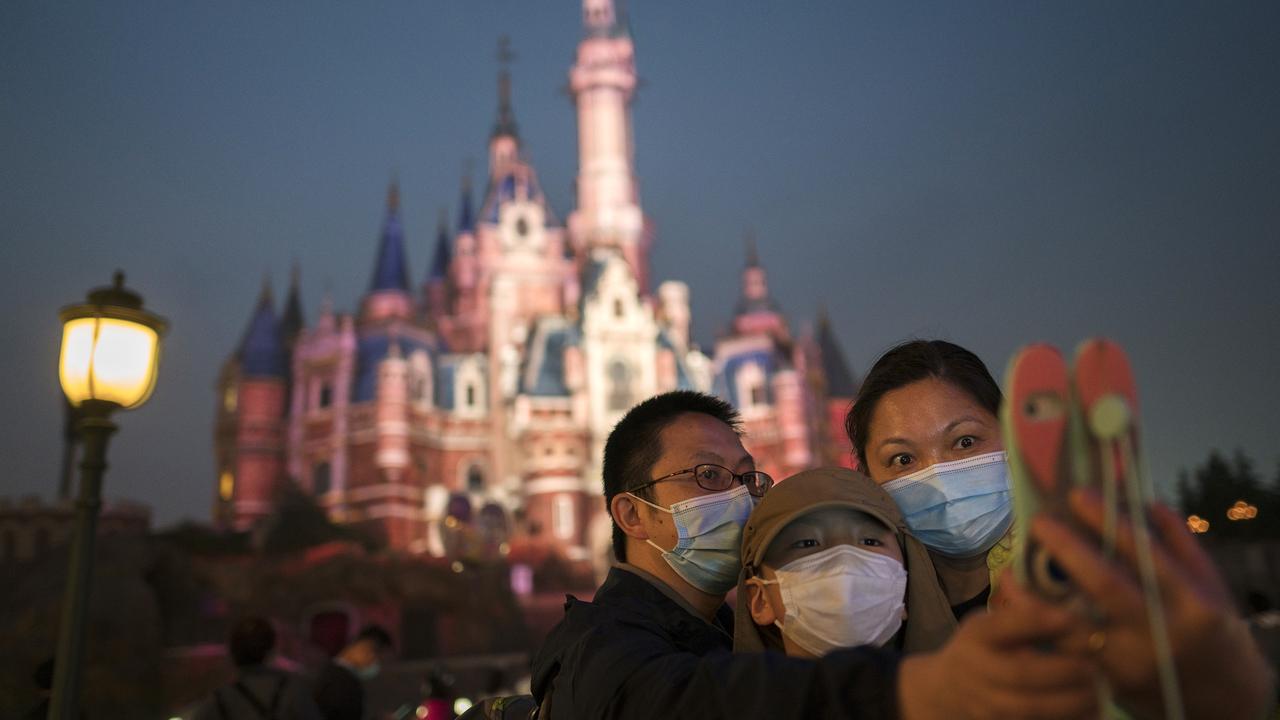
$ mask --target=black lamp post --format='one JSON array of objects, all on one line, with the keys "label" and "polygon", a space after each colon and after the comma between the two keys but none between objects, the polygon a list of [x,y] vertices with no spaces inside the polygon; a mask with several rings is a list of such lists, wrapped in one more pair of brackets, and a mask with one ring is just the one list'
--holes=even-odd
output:
[{"label": "black lamp post", "polygon": [[113,285],[91,291],[86,303],[68,306],[60,310],[63,332],[59,367],[60,383],[69,403],[77,410],[76,429],[83,447],[79,494],[76,504],[76,520],[55,665],[53,692],[49,719],[77,720],[83,650],[95,537],[108,440],[117,427],[109,418],[115,410],[138,407],[150,396],[155,384],[161,337],[167,328],[167,321],[142,309],[142,297],[124,287],[124,273],[116,271]]}]

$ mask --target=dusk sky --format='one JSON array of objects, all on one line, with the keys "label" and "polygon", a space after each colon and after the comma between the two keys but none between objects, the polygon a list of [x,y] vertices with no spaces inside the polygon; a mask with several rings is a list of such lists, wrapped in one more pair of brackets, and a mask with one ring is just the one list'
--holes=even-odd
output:
[{"label": "dusk sky", "polygon": [[[911,337],[943,337],[976,350],[999,378],[1017,346],[1046,339],[1069,351],[1087,335],[1107,334],[1129,349],[1139,382],[1150,468],[1167,485],[1214,449],[1246,451],[1270,479],[1280,461],[1280,3],[951,2],[911,3],[632,0],[628,8],[642,84],[633,112],[641,202],[657,226],[652,275],[691,285],[696,337],[708,351],[737,298],[745,230],[754,230],[774,295],[799,331],[824,302],[858,376],[887,348]],[[215,376],[243,332],[266,272],[281,298],[293,260],[300,263],[307,320],[314,321],[326,283],[339,310],[353,311],[369,282],[389,177],[398,175],[414,283],[424,278],[439,207],[456,212],[460,174],[470,159],[481,174],[496,105],[497,37],[511,36],[514,105],[524,145],[560,218],[571,211],[576,160],[576,117],[563,89],[581,26],[577,0],[364,2],[0,2],[0,293],[8,338],[0,354],[6,408],[0,438],[0,495],[54,494],[63,421],[56,369],[60,335],[57,311],[123,268],[150,308],[171,320],[157,391],[145,408],[119,415],[104,495],[149,502],[158,525],[208,517],[216,477],[211,453]]]}]

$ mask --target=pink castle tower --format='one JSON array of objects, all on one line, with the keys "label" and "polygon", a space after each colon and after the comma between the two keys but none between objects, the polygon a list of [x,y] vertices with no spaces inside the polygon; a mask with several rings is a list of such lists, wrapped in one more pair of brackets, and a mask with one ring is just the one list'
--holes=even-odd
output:
[{"label": "pink castle tower", "polygon": [[288,391],[288,350],[274,311],[269,283],[264,282],[262,292],[238,354],[238,373],[236,409],[235,458],[229,501],[231,505],[230,524],[237,529],[246,529],[258,518],[269,514],[285,477],[285,416]]},{"label": "pink castle tower", "polygon": [[633,135],[630,106],[637,84],[633,43],[625,20],[618,12],[613,0],[583,0],[584,36],[578,46],[576,60],[569,74],[569,88],[578,113],[579,141],[579,173],[577,181],[577,209],[569,216],[569,232],[582,260],[589,260],[600,247],[618,249],[635,274],[642,293],[647,293],[649,285],[648,251],[652,240],[651,224],[641,210],[635,172]]}]

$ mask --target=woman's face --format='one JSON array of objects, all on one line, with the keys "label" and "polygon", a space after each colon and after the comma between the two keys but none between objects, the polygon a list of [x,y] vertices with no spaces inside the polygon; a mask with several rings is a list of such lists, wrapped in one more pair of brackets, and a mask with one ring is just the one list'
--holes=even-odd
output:
[{"label": "woman's face", "polygon": [[883,394],[872,415],[865,452],[868,475],[880,485],[936,464],[1004,450],[998,419],[964,391],[949,382],[930,377]]}]

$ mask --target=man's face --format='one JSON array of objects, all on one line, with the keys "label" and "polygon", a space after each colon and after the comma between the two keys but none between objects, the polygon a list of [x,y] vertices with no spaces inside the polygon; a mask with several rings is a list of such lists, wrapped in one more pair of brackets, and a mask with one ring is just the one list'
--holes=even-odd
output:
[{"label": "man's face", "polygon": [[[754,460],[743,446],[737,434],[725,423],[711,416],[700,413],[685,413],[660,432],[662,452],[650,471],[650,479],[658,478],[705,463],[717,464],[739,473],[755,469]],[[652,486],[654,504],[666,508],[681,501],[715,493],[699,486],[691,473],[660,481]],[[675,547],[678,537],[670,514],[638,503],[638,508],[652,541],[662,548],[669,549]]]}]

